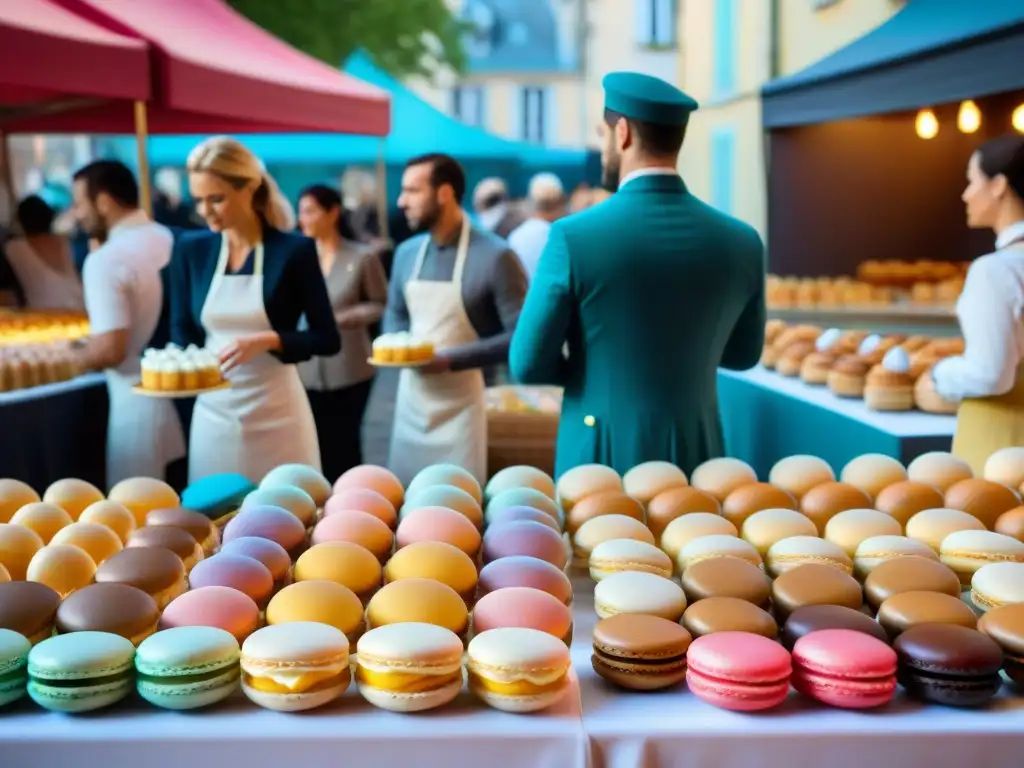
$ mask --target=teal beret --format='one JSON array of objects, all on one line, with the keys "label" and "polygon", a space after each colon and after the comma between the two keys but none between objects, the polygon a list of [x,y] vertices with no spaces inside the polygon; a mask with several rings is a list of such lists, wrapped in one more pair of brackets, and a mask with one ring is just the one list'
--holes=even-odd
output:
[{"label": "teal beret", "polygon": [[663,80],[649,75],[631,72],[614,72],[605,76],[603,82],[606,109],[636,120],[663,125],[685,125],[691,112],[697,110],[698,103],[678,88]]}]

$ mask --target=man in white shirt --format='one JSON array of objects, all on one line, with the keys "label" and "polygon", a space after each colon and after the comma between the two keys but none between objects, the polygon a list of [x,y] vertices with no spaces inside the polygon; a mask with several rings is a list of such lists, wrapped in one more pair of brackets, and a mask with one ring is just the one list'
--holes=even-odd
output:
[{"label": "man in white shirt", "polygon": [[493,177],[485,179],[478,183],[473,192],[473,206],[480,227],[503,238],[507,238],[510,234],[522,221],[521,215],[512,207],[507,185],[503,180]]},{"label": "man in white shirt", "polygon": [[84,369],[106,372],[110,405],[107,442],[107,487],[124,479],[141,476],[164,478],[167,465],[185,456],[185,445],[180,421],[170,400],[154,399],[132,393],[132,387],[141,379],[140,358],[158,325],[164,301],[161,271],[169,264],[174,240],[169,229],[153,222],[139,207],[139,189],[131,170],[120,162],[103,160],[89,164],[75,174],[73,184],[73,212],[85,232],[104,243],[87,257],[83,272],[85,302],[90,324],[90,335],[78,353]]},{"label": "man in white shirt", "polygon": [[550,173],[541,173],[532,178],[529,186],[528,197],[532,212],[531,217],[513,231],[508,238],[510,247],[519,256],[529,279],[533,277],[542,252],[547,242],[552,223],[566,214],[566,199],[563,186],[558,177]]}]

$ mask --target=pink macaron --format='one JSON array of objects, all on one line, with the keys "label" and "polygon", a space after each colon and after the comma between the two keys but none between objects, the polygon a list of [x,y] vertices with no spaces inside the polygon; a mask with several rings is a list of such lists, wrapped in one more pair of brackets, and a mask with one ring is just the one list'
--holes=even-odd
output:
[{"label": "pink macaron", "polygon": [[190,589],[212,586],[221,586],[233,588],[249,596],[262,609],[273,595],[274,579],[269,569],[260,561],[244,555],[221,552],[197,563],[188,576]]},{"label": "pink macaron", "polygon": [[254,536],[234,539],[221,547],[220,554],[228,554],[241,555],[258,560],[269,570],[275,583],[275,590],[287,585],[290,581],[292,563],[287,551],[278,543],[269,539]]},{"label": "pink macaron", "polygon": [[492,514],[489,523],[489,527],[521,520],[527,520],[539,523],[551,528],[557,532],[560,532],[558,521],[548,513],[529,506],[513,506],[499,509]]},{"label": "pink macaron", "polygon": [[478,597],[509,587],[528,587],[546,592],[566,605],[572,604],[573,590],[571,582],[564,572],[549,562],[528,556],[510,556],[493,561],[481,569],[478,582]]},{"label": "pink macaron", "polygon": [[316,525],[311,536],[311,544],[315,545],[332,541],[347,541],[361,546],[372,552],[382,564],[388,559],[393,549],[394,535],[390,528],[379,518],[369,513],[357,510],[342,510],[325,517]]},{"label": "pink macaron", "polygon": [[828,629],[810,633],[797,641],[792,651],[793,667],[792,683],[795,689],[805,695],[830,706],[847,709],[867,709],[882,706],[893,698],[896,687],[897,653],[881,640],[861,632],[843,629]]},{"label": "pink macaron", "polygon": [[159,624],[159,630],[183,626],[209,626],[224,629],[233,635],[240,643],[259,627],[259,609],[255,602],[245,594],[229,587],[217,586],[209,586],[192,590],[183,594],[174,600],[164,609]]},{"label": "pink macaron", "polygon": [[493,629],[512,627],[536,629],[552,635],[570,644],[572,637],[573,619],[571,610],[562,602],[546,592],[528,587],[508,587],[490,593],[479,599],[474,608],[472,616],[474,635]]},{"label": "pink macaron", "polygon": [[464,515],[447,507],[427,506],[413,511],[403,518],[399,524],[396,534],[398,548],[422,541],[438,541],[450,544],[460,549],[474,559],[480,548],[481,538],[478,528]]},{"label": "pink macaron", "polygon": [[689,689],[696,697],[716,707],[736,711],[761,711],[777,706],[787,698],[792,667],[791,655],[781,645],[762,636],[746,632],[726,631],[703,636],[693,641],[687,652],[687,669],[686,678]]},{"label": "pink macaron", "polygon": [[556,531],[544,524],[528,520],[519,520],[489,527],[483,541],[483,561],[487,563],[506,557],[523,555],[544,560],[563,570],[568,562],[568,551],[562,536]]},{"label": "pink macaron", "polygon": [[256,536],[269,539],[279,544],[293,557],[301,553],[306,541],[306,529],[302,522],[292,513],[282,508],[269,505],[259,505],[242,510],[228,522],[223,534],[223,540],[225,544],[236,538]]},{"label": "pink macaron", "polygon": [[344,510],[356,510],[366,512],[380,519],[393,531],[397,525],[398,516],[396,510],[389,500],[377,491],[361,488],[344,488],[335,492],[328,500],[324,508],[324,515],[328,516]]}]

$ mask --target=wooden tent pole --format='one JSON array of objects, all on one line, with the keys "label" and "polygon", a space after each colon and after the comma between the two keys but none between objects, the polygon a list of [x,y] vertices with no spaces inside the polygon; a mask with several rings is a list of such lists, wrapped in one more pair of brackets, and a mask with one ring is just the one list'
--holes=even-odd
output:
[{"label": "wooden tent pole", "polygon": [[147,149],[148,135],[147,107],[146,101],[134,101],[134,117],[137,145],[137,159],[139,180],[140,206],[150,217],[153,213],[149,166]]}]

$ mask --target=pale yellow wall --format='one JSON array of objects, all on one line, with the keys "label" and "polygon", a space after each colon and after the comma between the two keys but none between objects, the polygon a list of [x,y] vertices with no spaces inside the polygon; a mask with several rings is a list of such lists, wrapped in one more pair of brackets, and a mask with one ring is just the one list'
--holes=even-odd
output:
[{"label": "pale yellow wall", "polygon": [[[886,21],[902,7],[907,0],[842,0],[819,11],[814,11],[810,0],[780,0],[779,49],[779,63],[782,74],[789,74],[800,70],[834,52]],[[972,0],[979,3],[986,0]]]}]

